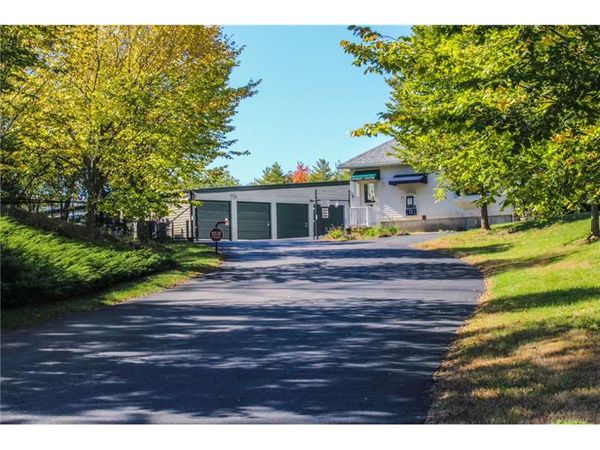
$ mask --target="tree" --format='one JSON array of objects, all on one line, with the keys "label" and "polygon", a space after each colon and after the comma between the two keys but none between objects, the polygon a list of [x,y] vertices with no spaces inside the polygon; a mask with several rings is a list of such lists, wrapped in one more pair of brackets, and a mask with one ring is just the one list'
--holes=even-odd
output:
[{"label": "tree", "polygon": [[52,27],[24,26],[1,26],[0,31],[0,136],[0,163],[2,177],[1,190],[3,199],[15,200],[25,197],[30,197],[39,185],[39,180],[42,174],[39,168],[31,168],[21,167],[20,171],[8,170],[20,164],[15,151],[20,146],[19,119],[35,107],[39,98],[39,93],[48,81],[48,77],[30,77],[31,73],[47,66],[47,55],[54,48],[53,41],[58,38]]},{"label": "tree", "polygon": [[600,31],[597,27],[569,26],[522,26],[500,27],[478,26],[443,26],[439,27],[414,27],[411,37],[391,39],[365,28],[353,27],[354,32],[363,39],[361,43],[341,42],[345,49],[355,57],[354,65],[366,67],[366,71],[384,74],[392,90],[392,97],[378,123],[363,126],[356,134],[384,133],[395,137],[401,145],[397,149],[399,156],[420,170],[439,172],[442,190],[451,189],[480,192],[483,225],[486,205],[502,193],[518,212],[531,214],[542,218],[577,210],[583,204],[593,205],[592,235],[598,235],[596,208],[600,198],[599,136],[600,74],[599,53]]},{"label": "tree", "polygon": [[282,168],[279,163],[275,162],[271,166],[267,166],[263,171],[262,176],[259,178],[254,180],[253,184],[257,185],[274,184],[282,184],[290,182],[290,176],[284,173]]},{"label": "tree", "polygon": [[477,47],[468,45],[468,40],[453,27],[414,26],[411,37],[390,40],[366,28],[354,28],[355,33],[363,39],[362,45],[342,41],[344,48],[355,56],[355,65],[367,65],[367,70],[387,75],[393,98],[387,105],[388,110],[377,124],[368,125],[357,131],[354,135],[385,133],[394,137],[399,144],[395,149],[399,157],[419,171],[439,173],[437,197],[443,199],[448,191],[476,192],[480,195],[476,202],[481,210],[481,228],[490,229],[487,206],[498,198],[502,190],[501,178],[502,172],[496,163],[499,155],[511,142],[498,126],[498,117],[482,99],[489,92],[482,92],[474,77],[482,64],[477,58]]},{"label": "tree", "polygon": [[298,162],[294,171],[291,173],[290,180],[293,183],[303,183],[308,182],[309,178],[310,171],[309,167],[305,165],[301,162]]},{"label": "tree", "polygon": [[240,184],[239,180],[234,177],[233,176],[226,167],[218,167],[218,168],[207,170],[205,178],[199,186],[204,188],[215,187],[222,187],[239,186]]},{"label": "tree", "polygon": [[[513,87],[508,91],[514,110],[518,110],[523,118],[515,124],[519,144],[515,150],[513,169],[507,188],[508,195],[520,210],[531,211],[542,217],[557,215],[581,209],[582,205],[588,205],[592,213],[591,235],[600,239],[598,208],[600,201],[600,75],[600,28],[596,26],[546,26],[524,27],[512,27],[504,32],[512,38],[512,42],[506,40],[506,46],[515,45],[519,50],[519,56],[511,67],[507,68],[505,76]],[[516,95],[519,90],[524,91],[526,95]]]},{"label": "tree", "polygon": [[144,219],[152,213],[166,214],[173,192],[182,192],[200,183],[208,165],[218,157],[231,157],[238,153],[226,150],[234,142],[226,138],[232,128],[231,121],[240,100],[254,94],[257,83],[251,82],[239,88],[229,86],[229,78],[240,52],[215,26],[77,26],[73,27],[53,27],[53,32],[61,38],[53,42],[55,48],[44,55],[45,65],[25,74],[19,83],[39,86],[36,105],[13,121],[19,132],[19,148],[13,153],[15,162],[9,170],[17,174],[38,169],[46,174],[40,189],[53,190],[56,179],[53,173],[67,174],[77,179],[74,188],[87,202],[88,224],[92,233],[99,214],[122,215],[131,220]]},{"label": "tree", "polygon": [[331,181],[335,179],[335,174],[332,170],[330,166],[329,162],[320,157],[312,168],[308,177],[310,181],[318,182]]},{"label": "tree", "polygon": [[351,176],[349,170],[347,169],[340,169],[339,167],[341,166],[342,162],[338,160],[336,163],[336,171],[334,175],[334,180],[337,181],[349,181]]}]

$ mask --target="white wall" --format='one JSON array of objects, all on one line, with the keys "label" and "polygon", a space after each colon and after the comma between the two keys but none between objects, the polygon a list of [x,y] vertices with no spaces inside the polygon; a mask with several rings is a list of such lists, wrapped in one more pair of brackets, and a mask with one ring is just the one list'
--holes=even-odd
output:
[{"label": "white wall", "polygon": [[313,222],[315,191],[316,189],[319,200],[339,201],[340,205],[348,206],[348,198],[349,184],[339,185],[308,187],[291,187],[270,189],[240,190],[220,192],[194,192],[194,200],[208,200],[231,201],[231,232],[232,240],[238,240],[237,217],[237,201],[271,203],[271,239],[277,239],[277,203],[286,203],[309,204],[307,219],[310,237],[314,236],[314,226]]},{"label": "white wall", "polygon": [[[479,208],[472,203],[478,196],[457,197],[453,192],[447,192],[447,198],[443,200],[436,200],[434,195],[437,184],[437,174],[428,174],[427,184],[418,183],[393,186],[388,184],[394,175],[415,173],[411,167],[406,165],[380,166],[380,181],[374,181],[375,185],[376,203],[371,206],[377,211],[379,221],[390,221],[412,219],[420,219],[423,214],[429,219],[464,217],[478,217],[480,213]],[[363,196],[364,192],[362,185],[366,182],[351,182],[352,206],[366,206]],[[417,211],[417,216],[405,216],[406,195],[414,195]],[[488,206],[489,215],[512,215],[512,208],[508,207],[501,211],[498,202]]]}]

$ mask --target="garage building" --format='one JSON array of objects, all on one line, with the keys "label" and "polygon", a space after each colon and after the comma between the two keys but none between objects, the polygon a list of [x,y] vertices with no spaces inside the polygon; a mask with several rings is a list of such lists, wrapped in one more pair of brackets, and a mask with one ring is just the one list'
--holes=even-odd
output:
[{"label": "garage building", "polygon": [[173,211],[164,221],[168,224],[165,228],[175,237],[189,236],[191,229],[195,239],[208,239],[210,230],[219,222],[229,220],[230,226],[220,225],[224,235],[223,239],[273,239],[311,237],[322,235],[331,227],[343,227],[347,223],[350,190],[348,181],[324,182],[265,185],[197,189],[190,193],[193,200],[202,201],[198,207],[186,205]]}]

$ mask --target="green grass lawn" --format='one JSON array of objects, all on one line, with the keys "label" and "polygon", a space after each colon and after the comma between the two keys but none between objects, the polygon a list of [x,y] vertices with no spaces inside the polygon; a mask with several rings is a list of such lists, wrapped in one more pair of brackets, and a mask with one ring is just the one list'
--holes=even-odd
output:
[{"label": "green grass lawn", "polygon": [[443,365],[437,373],[433,404],[428,420],[433,423],[600,423],[600,242],[589,243],[584,240],[589,235],[589,218],[541,226],[526,224],[512,224],[496,227],[488,233],[477,230],[454,234],[422,244],[423,248],[447,251],[481,268],[486,275],[486,291],[476,312],[461,330]]},{"label": "green grass lawn", "polygon": [[104,239],[89,241],[71,238],[24,224],[9,216],[1,216],[0,221],[0,242],[2,246],[2,307],[0,321],[2,330],[14,329],[74,312],[83,311],[114,304],[174,286],[190,278],[218,267],[219,259],[208,246],[178,242],[161,245],[142,246],[137,244]]}]

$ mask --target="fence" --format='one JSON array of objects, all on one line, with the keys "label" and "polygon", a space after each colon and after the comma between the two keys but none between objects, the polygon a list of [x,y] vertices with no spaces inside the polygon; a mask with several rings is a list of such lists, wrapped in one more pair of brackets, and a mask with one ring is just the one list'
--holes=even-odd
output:
[{"label": "fence", "polygon": [[349,208],[349,226],[354,227],[368,227],[376,225],[378,222],[377,212],[372,207],[366,206],[362,206],[360,207],[353,207]]},{"label": "fence", "polygon": [[[58,228],[63,229],[60,224],[68,225],[73,232],[77,231],[78,226],[82,227],[86,224],[87,218],[87,212],[86,203],[81,200],[62,200],[46,199],[24,198],[13,198],[9,199],[3,198],[0,202],[3,210],[10,209],[17,211],[23,211],[54,220],[54,224],[51,228]],[[108,216],[100,214],[97,218],[97,227],[101,232],[116,236],[127,236],[131,237],[133,234],[133,225],[118,218]],[[31,217],[31,218],[35,224],[35,217]],[[50,226],[46,219],[45,225]],[[71,225],[76,225],[75,229]]]},{"label": "fence", "polygon": [[[116,217],[99,215],[97,225],[102,231],[115,236],[131,237],[136,239],[145,240],[151,239],[158,240],[191,240],[195,237],[194,221],[190,219],[189,214],[190,205],[188,204],[169,217],[158,220],[152,220],[133,222],[127,222]],[[85,226],[87,218],[86,202],[78,200],[69,200],[71,201],[48,199],[16,198],[18,199],[0,199],[1,208],[9,208],[21,210],[77,225]]]},{"label": "fence", "polygon": [[167,218],[159,221],[145,221],[137,223],[135,237],[152,239],[157,240],[192,240],[194,237],[194,222],[191,220],[174,221]]},{"label": "fence", "polygon": [[43,214],[52,218],[60,218],[67,221],[74,222],[80,222],[85,215],[86,209],[86,202],[78,200],[56,200],[50,199],[15,198],[11,199],[0,199],[0,203],[5,207],[20,208],[33,213]]}]

